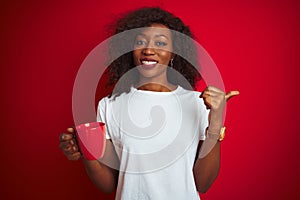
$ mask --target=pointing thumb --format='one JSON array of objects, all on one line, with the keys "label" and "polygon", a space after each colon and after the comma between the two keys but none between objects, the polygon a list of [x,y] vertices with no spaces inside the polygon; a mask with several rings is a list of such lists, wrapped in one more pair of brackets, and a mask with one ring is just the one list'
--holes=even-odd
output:
[{"label": "pointing thumb", "polygon": [[231,97],[239,95],[241,93],[238,91],[231,91],[229,92],[225,95],[226,102],[227,101],[231,98]]}]

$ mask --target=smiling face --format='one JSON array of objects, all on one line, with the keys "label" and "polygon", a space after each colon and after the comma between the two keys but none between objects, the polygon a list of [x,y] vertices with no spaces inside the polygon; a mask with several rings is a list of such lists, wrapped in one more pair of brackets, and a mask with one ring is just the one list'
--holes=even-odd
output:
[{"label": "smiling face", "polygon": [[146,28],[140,33],[136,37],[135,41],[133,54],[134,60],[135,65],[136,65],[140,75],[140,82],[158,82],[163,84],[167,84],[167,68],[170,61],[173,55],[172,52],[172,38],[170,29],[165,26],[161,24],[152,24],[151,27]]}]

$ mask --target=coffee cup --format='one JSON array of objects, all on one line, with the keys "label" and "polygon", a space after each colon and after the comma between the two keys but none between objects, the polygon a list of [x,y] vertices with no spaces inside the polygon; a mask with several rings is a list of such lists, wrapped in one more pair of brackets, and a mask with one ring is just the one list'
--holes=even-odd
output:
[{"label": "coffee cup", "polygon": [[106,132],[105,127],[105,123],[99,122],[90,122],[92,123],[87,123],[81,124],[76,126],[76,136],[77,142],[79,146],[80,151],[86,160],[97,160],[103,157],[105,149],[106,141],[105,134]]}]

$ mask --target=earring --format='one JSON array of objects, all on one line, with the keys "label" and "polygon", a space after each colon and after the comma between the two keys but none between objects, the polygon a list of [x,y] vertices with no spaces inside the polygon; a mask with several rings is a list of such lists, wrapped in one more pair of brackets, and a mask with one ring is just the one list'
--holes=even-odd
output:
[{"label": "earring", "polygon": [[173,57],[170,61],[170,67],[173,68],[173,62],[174,58]]}]

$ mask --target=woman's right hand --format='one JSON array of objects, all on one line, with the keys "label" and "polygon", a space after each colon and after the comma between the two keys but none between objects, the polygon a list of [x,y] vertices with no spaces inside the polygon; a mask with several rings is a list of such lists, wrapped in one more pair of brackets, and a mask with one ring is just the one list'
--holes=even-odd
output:
[{"label": "woman's right hand", "polygon": [[59,146],[62,151],[66,157],[70,160],[77,160],[82,157],[78,147],[75,137],[75,132],[74,128],[68,128],[67,131],[67,133],[64,133],[60,134],[59,138],[60,140],[60,144]]}]

